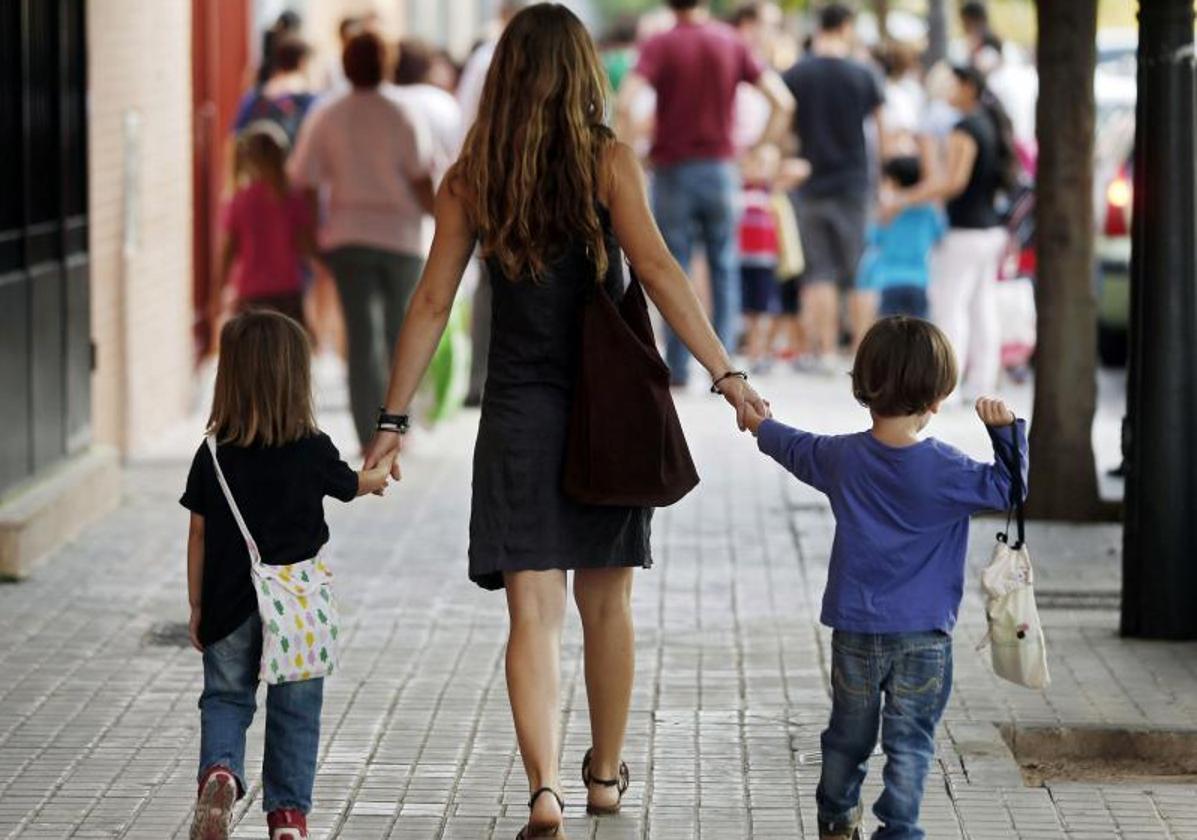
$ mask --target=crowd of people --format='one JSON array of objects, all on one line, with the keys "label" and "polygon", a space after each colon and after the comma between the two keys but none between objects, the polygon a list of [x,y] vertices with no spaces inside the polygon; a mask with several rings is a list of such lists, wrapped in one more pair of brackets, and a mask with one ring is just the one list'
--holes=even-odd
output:
[{"label": "crowd of people", "polygon": [[[841,347],[854,348],[879,313],[927,316],[943,327],[962,356],[965,396],[994,390],[1002,367],[997,300],[999,264],[1008,244],[1002,207],[1021,189],[1020,180],[1033,158],[1026,119],[1019,133],[1007,110],[1025,116],[1028,85],[990,27],[984,4],[969,1],[961,9],[965,40],[956,63],[940,62],[923,72],[917,45],[891,41],[867,47],[856,38],[853,10],[836,2],[820,7],[804,42],[784,28],[782,11],[773,2],[745,2],[721,22],[698,0],[669,0],[670,16],[648,14],[631,24],[624,21],[603,41],[611,82],[617,89],[617,126],[622,138],[644,152],[653,176],[655,214],[673,255],[708,284],[713,320],[721,337],[759,372],[784,359],[803,370],[842,371]],[[687,382],[687,359],[671,338],[667,357],[677,386]]]},{"label": "crowd of people", "polygon": [[[619,136],[640,153],[651,175],[653,211],[671,252],[701,286],[720,339],[758,373],[781,363],[816,372],[842,371],[841,350],[853,348],[879,313],[927,316],[944,329],[962,356],[965,396],[994,390],[1002,367],[997,295],[1000,259],[1009,247],[1001,207],[1034,164],[1026,102],[1034,86],[990,27],[983,3],[963,4],[959,61],[924,68],[916,45],[890,41],[867,47],[856,38],[853,11],[835,2],[818,9],[805,40],[786,26],[776,2],[751,0],[718,21],[700,0],[668,0],[667,8],[615,22],[598,42],[612,92],[609,120]],[[346,354],[355,426],[364,445],[382,392],[385,365],[429,244],[428,224],[435,188],[453,161],[475,116],[498,35],[524,2],[504,0],[488,35],[460,65],[443,50],[414,37],[386,44],[373,15],[347,18],[339,25],[340,59],[313,70],[298,16],[287,11],[263,37],[261,65],[234,118],[233,190],[228,201],[218,309],[266,306],[304,317],[318,343]],[[492,312],[485,260],[477,260],[471,310],[472,363],[466,403],[481,403]],[[664,343],[675,386],[686,386],[690,361],[679,340],[665,329]]]}]

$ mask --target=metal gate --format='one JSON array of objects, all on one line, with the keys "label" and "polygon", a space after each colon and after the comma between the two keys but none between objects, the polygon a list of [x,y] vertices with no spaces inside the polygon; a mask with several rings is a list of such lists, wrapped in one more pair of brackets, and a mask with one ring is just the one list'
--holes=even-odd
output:
[{"label": "metal gate", "polygon": [[0,495],[43,468],[86,446],[90,438],[90,380],[92,365],[89,312],[86,116],[86,71],[85,0],[5,0],[0,3]]}]

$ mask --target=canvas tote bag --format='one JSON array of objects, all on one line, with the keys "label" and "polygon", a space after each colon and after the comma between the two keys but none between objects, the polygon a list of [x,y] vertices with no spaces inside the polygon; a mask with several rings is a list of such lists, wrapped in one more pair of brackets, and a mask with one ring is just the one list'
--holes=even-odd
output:
[{"label": "canvas tote bag", "polygon": [[339,632],[339,613],[332,589],[332,573],[319,556],[293,564],[276,566],[263,563],[257,546],[245,523],[219,464],[215,439],[210,434],[206,439],[219,484],[245,541],[251,561],[251,573],[262,624],[262,651],[259,679],[269,684],[280,684],[324,677],[332,674],[337,660],[337,639]]},{"label": "canvas tote bag", "polygon": [[[990,562],[982,572],[981,585],[985,596],[988,631],[978,648],[989,645],[994,673],[1011,682],[1033,689],[1044,689],[1050,682],[1046,653],[1046,644],[1034,595],[1034,571],[1025,542],[1021,457],[1015,436],[1011,450],[1012,456],[1000,455],[1014,478],[1011,501],[1005,531],[999,532]],[[1016,542],[1010,542],[1010,519],[1012,515],[1016,524]]]}]

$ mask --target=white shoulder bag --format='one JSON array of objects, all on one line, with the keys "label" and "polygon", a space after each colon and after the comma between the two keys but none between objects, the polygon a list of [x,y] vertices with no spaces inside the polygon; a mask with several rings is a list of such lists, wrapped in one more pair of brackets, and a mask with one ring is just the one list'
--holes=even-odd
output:
[{"label": "white shoulder bag", "polygon": [[[1005,530],[998,533],[991,560],[982,573],[981,584],[986,599],[987,633],[977,648],[990,645],[992,666],[997,675],[1011,682],[1033,689],[1042,689],[1050,683],[1046,654],[1046,645],[1034,595],[1034,572],[1025,543],[1025,528],[1021,458],[1015,433],[1012,447],[1013,457],[1002,458],[1013,477],[1012,497]],[[1015,543],[1010,543],[1010,518],[1013,514],[1017,528],[1017,537]]]},{"label": "white shoulder bag", "polygon": [[251,561],[251,572],[262,624],[262,649],[260,679],[271,685],[325,677],[332,674],[337,658],[337,640],[339,632],[339,613],[332,589],[332,573],[318,555],[314,558],[287,565],[271,565],[263,563],[257,546],[231,493],[219,463],[215,439],[209,435],[206,439],[220,486],[245,541]]}]

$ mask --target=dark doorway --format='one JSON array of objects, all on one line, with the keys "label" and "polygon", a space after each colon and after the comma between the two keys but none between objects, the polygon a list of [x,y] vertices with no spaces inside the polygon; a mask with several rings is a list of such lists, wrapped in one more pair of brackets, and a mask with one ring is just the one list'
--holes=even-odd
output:
[{"label": "dark doorway", "polygon": [[250,80],[248,73],[250,13],[249,0],[192,0],[193,164],[194,209],[193,218],[193,335],[197,361],[211,351],[212,327],[209,316],[219,250],[219,210],[228,174],[230,131],[238,102]]},{"label": "dark doorway", "polygon": [[4,140],[0,156],[0,493],[4,493],[36,472],[87,446],[90,440],[90,382],[93,352],[90,338],[87,173],[85,0],[15,0],[0,3],[0,120]]}]

